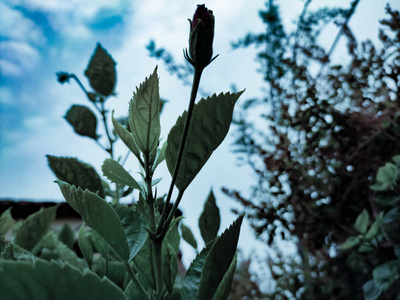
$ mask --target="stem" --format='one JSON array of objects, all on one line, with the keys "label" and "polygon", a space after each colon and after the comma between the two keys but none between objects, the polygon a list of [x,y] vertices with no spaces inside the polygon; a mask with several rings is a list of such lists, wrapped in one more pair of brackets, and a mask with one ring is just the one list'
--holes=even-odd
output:
[{"label": "stem", "polygon": [[145,297],[142,299],[146,299],[151,300],[151,299],[142,285],[136,276],[133,272],[131,267],[130,266],[128,262],[125,262],[125,265],[132,280],[136,286],[142,294]]},{"label": "stem", "polygon": [[177,177],[182,157],[187,136],[192,114],[199,85],[202,72],[204,68],[194,67],[194,74],[192,87],[189,105],[186,120],[179,151],[172,179],[166,201],[164,205],[161,218],[156,234],[157,236],[161,231],[165,231],[164,227],[164,222],[168,212],[168,208],[171,198],[173,190]]},{"label": "stem", "polygon": [[179,193],[175,202],[173,206],[165,223],[165,225],[159,235],[160,238],[162,239],[165,235],[173,218],[182,198],[184,191],[179,191]]}]

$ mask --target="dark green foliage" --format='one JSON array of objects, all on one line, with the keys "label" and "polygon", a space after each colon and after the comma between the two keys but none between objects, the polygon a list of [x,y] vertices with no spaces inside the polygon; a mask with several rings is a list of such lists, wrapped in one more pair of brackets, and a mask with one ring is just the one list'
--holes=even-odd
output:
[{"label": "dark green foliage", "polygon": [[97,193],[100,197],[104,198],[104,193],[103,186],[101,180],[99,176],[92,166],[88,164],[82,162],[75,158],[58,157],[49,155],[47,155],[49,166],[52,170],[58,179],[66,182],[82,189],[87,189],[93,193]]},{"label": "dark green foliage", "polygon": [[116,73],[115,66],[116,64],[112,58],[102,46],[98,43],[95,51],[92,56],[88,66],[85,72],[85,76],[87,77],[92,88],[98,93],[105,96],[109,96],[113,91],[115,86],[116,80]]},{"label": "dark green foliage", "polygon": [[11,214],[11,208],[5,210],[0,217],[0,236],[4,236],[13,226],[15,222],[12,217]]},{"label": "dark green foliage", "polygon": [[61,229],[58,234],[58,239],[67,246],[71,249],[72,249],[75,242],[75,233],[74,231],[68,223],[64,223]]},{"label": "dark green foliage", "polygon": [[218,231],[220,227],[220,216],[219,209],[216,204],[215,196],[211,190],[207,199],[204,205],[204,209],[199,219],[199,227],[201,235],[205,243],[207,244],[214,239],[217,235]]},{"label": "dark green foliage", "polygon": [[69,124],[73,127],[75,132],[80,135],[89,137],[95,140],[98,138],[96,133],[97,125],[97,119],[93,112],[89,108],[85,106],[79,105],[73,105],[68,111],[65,117]]}]

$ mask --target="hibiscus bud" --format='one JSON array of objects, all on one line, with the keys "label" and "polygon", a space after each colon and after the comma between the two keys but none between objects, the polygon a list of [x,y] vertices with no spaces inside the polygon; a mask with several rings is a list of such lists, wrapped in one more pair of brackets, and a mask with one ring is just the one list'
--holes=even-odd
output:
[{"label": "hibiscus bud", "polygon": [[189,51],[189,56],[186,51],[186,58],[192,65],[196,67],[203,68],[207,66],[211,61],[213,52],[212,47],[213,40],[214,36],[214,16],[212,11],[207,9],[204,4],[202,5],[198,5],[195,13],[193,17],[193,20],[189,20],[190,24]]}]

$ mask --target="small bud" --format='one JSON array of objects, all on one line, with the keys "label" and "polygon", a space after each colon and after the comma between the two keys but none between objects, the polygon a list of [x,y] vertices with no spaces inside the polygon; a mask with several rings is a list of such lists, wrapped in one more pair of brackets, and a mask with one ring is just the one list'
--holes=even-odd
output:
[{"label": "small bud", "polygon": [[66,83],[64,82],[69,82],[70,77],[71,77],[69,73],[65,72],[58,72],[56,73],[57,79],[57,81],[62,84]]},{"label": "small bud", "polygon": [[189,49],[189,55],[186,50],[185,57],[192,65],[196,67],[203,68],[207,66],[212,60],[212,56],[213,52],[212,46],[214,35],[214,16],[212,11],[207,9],[204,4],[202,5],[198,5],[195,13],[193,17],[193,20],[189,20],[190,24]]}]

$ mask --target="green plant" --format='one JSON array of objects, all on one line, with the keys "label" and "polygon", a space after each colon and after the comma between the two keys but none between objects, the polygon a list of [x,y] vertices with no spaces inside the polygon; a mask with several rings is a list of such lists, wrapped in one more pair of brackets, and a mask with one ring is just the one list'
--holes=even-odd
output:
[{"label": "green plant", "polygon": [[[111,116],[116,136],[112,136],[107,126],[105,100],[112,94],[115,84],[115,62],[99,44],[85,73],[95,93],[88,93],[74,74],[58,73],[59,79],[63,83],[72,77],[76,80],[102,116],[109,145],[105,146],[99,143],[96,131],[96,117],[89,109],[81,106],[73,106],[65,117],[78,134],[92,138],[112,156],[105,160],[102,167],[103,174],[116,185],[116,190],[111,192],[104,189],[104,182],[91,166],[70,158],[49,157],[50,166],[58,178],[57,182],[65,199],[81,216],[84,222],[78,233],[78,242],[83,259],[69,247],[73,244],[71,229],[67,226],[57,235],[48,229],[55,217],[57,206],[39,211],[17,225],[7,209],[0,218],[1,252],[0,275],[0,298],[31,299],[65,299],[65,297],[77,299],[224,299],[228,296],[236,264],[236,251],[243,214],[220,236],[216,236],[219,229],[219,212],[212,192],[208,198],[199,224],[206,246],[197,256],[183,277],[178,272],[177,258],[180,240],[179,227],[184,238],[197,249],[197,243],[188,227],[180,224],[182,217],[175,217],[180,202],[186,189],[227,134],[232,118],[234,106],[242,92],[214,95],[195,103],[198,88],[203,70],[212,60],[212,44],[214,33],[214,15],[203,5],[199,5],[190,24],[189,51],[185,51],[185,58],[194,68],[194,77],[188,110],[183,113],[170,131],[166,142],[160,146],[160,102],[157,69],[136,89],[130,102],[127,128]],[[135,180],[114,157],[113,146],[117,135],[139,161],[142,181]],[[167,197],[157,197],[156,180],[152,177],[158,165],[165,160],[172,178]],[[139,199],[129,207],[119,204],[119,193],[126,188],[139,190]],[[12,242],[5,241],[4,236],[11,227],[14,231],[14,238]],[[179,190],[173,205],[172,200],[174,185]],[[104,200],[107,195],[113,196],[111,203]]]}]

